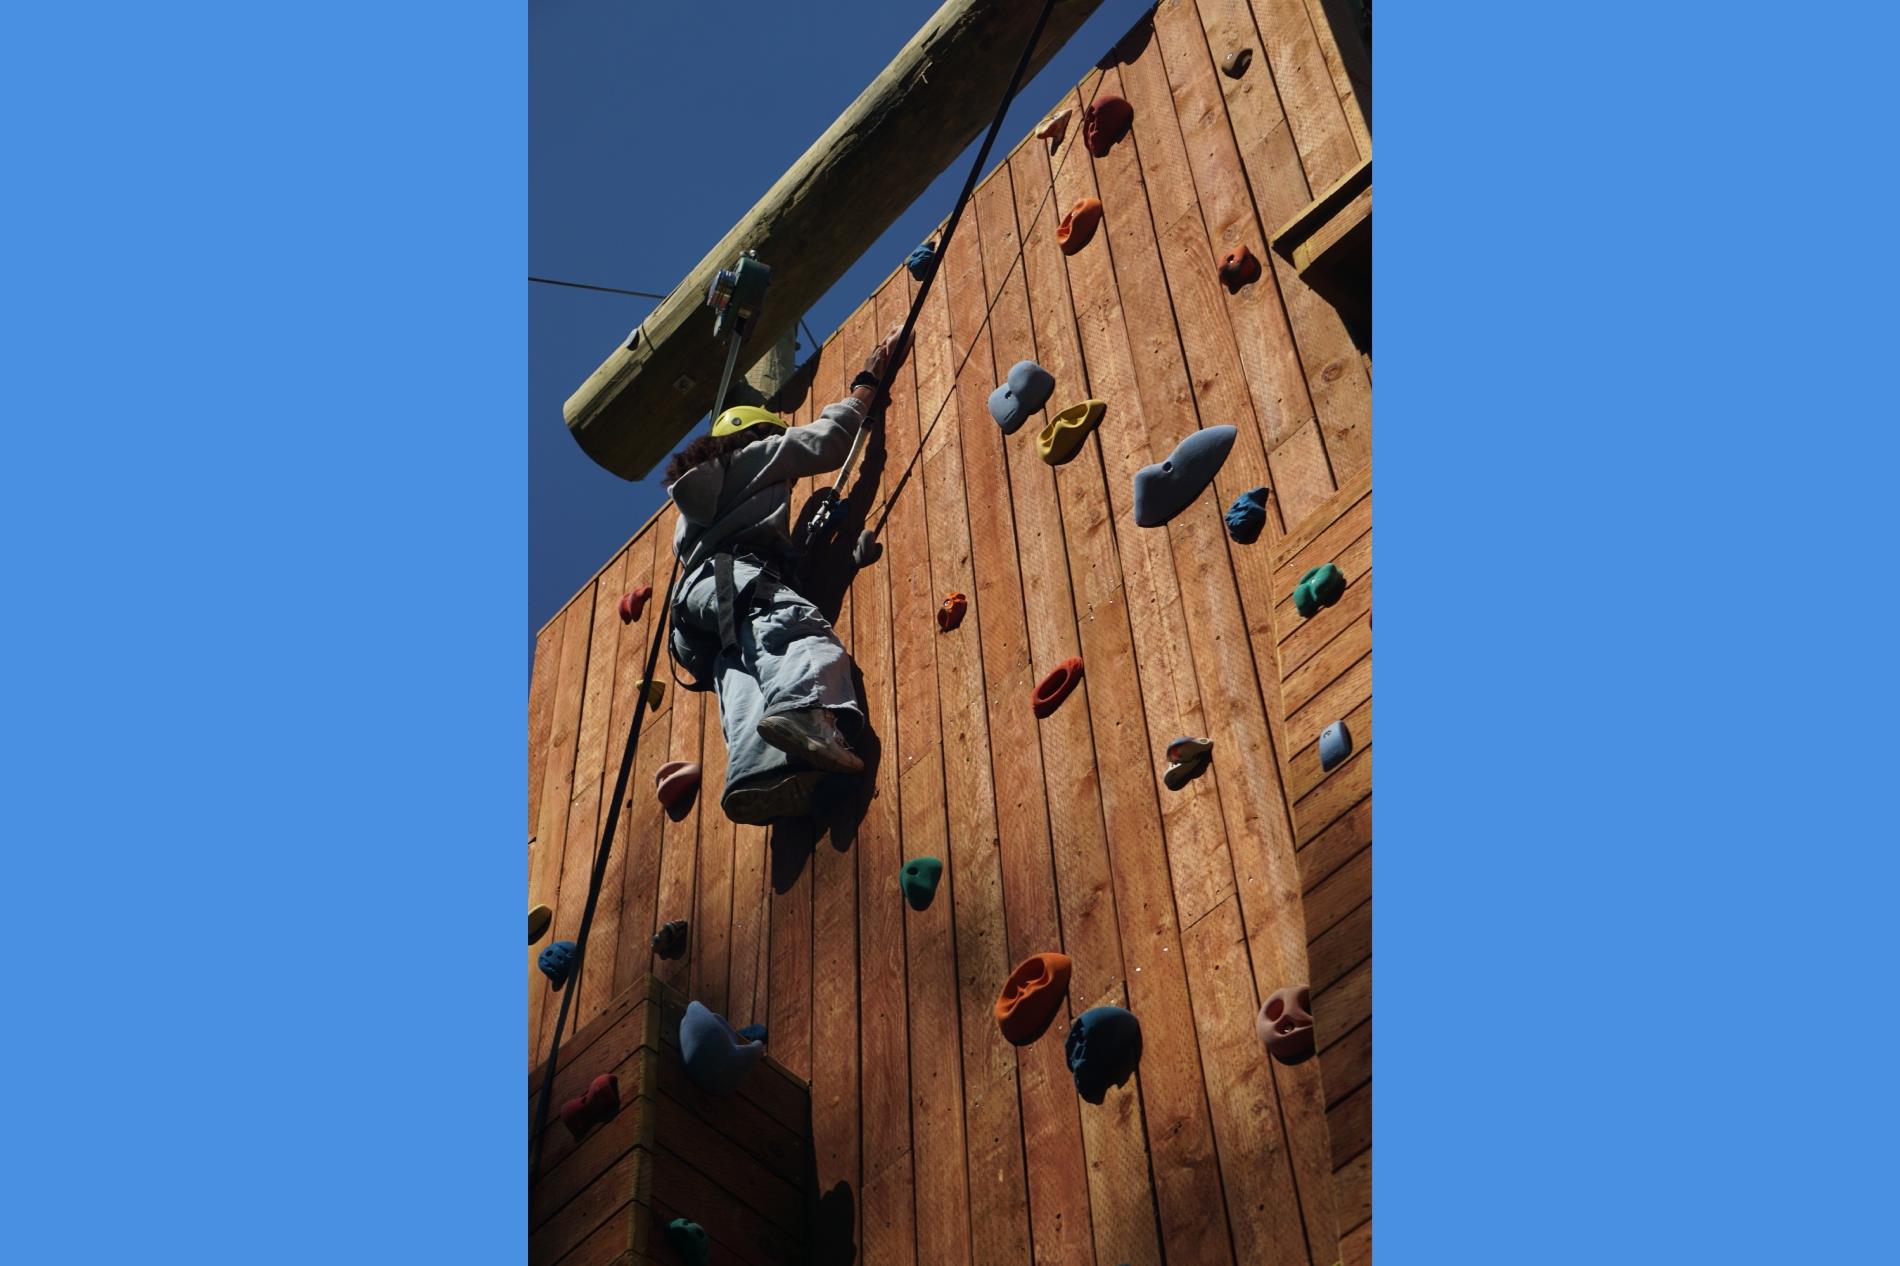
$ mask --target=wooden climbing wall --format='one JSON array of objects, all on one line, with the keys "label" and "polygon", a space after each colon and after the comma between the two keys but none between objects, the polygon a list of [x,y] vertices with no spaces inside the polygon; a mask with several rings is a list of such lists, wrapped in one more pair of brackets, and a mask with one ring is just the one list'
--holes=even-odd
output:
[{"label": "wooden climbing wall", "polygon": [[[1345,1121],[1369,1137],[1369,1091],[1340,1100],[1329,1079],[1341,1061],[1322,1012],[1323,1057],[1291,1069],[1267,1061],[1253,1032],[1260,999],[1309,975],[1306,863],[1297,828],[1305,751],[1281,702],[1288,613],[1285,552],[1350,488],[1370,483],[1370,369],[1330,308],[1265,248],[1266,237],[1370,151],[1364,120],[1319,0],[1174,0],[1155,11],[1155,35],[1133,62],[1093,73],[1061,102],[1077,114],[1061,147],[1026,139],[981,184],[940,267],[829,570],[840,590],[817,595],[860,668],[871,731],[866,796],[808,827],[734,827],[716,807],[724,761],[715,702],[671,685],[645,729],[600,902],[573,1020],[584,1026],[650,972],[740,1023],[767,1022],[773,1058],[810,1084],[822,1260],[987,1266],[1005,1263],[1330,1263],[1370,1255],[1365,1194],[1328,1128]],[[555,908],[555,937],[573,936],[658,605],[624,626],[614,608],[631,586],[666,587],[674,515],[663,509],[538,636],[530,697],[529,898]],[[1006,440],[986,411],[987,393],[1017,359],[1036,359],[1058,379],[1052,409],[1091,396],[1108,401],[1106,421],[1073,462],[1052,470],[1035,456],[1039,416]],[[1226,422],[1241,434],[1213,489],[1163,530],[1133,527],[1131,477],[1197,428]],[[1146,1044],[1139,1076],[1097,1108],[1077,1097],[1061,1052],[1072,1015],[1111,1002],[1139,1016]],[[877,338],[903,318],[915,283],[897,269],[801,374],[795,422],[839,397]],[[1019,1050],[1002,1040],[989,1009],[1012,964],[1048,948],[1074,958],[1068,1005],[1044,1039]],[[1081,108],[1102,92],[1135,105],[1132,134],[1098,160],[1081,146]],[[703,761],[706,793],[675,821],[652,796],[654,770],[668,758]],[[1165,743],[1181,733],[1215,740],[1211,771],[1177,793],[1162,786]],[[1220,512],[1242,490],[1270,486],[1268,532],[1253,546],[1230,541]],[[1070,654],[1085,659],[1085,683],[1047,720],[1032,717],[1031,685]],[[944,880],[928,912],[909,912],[897,892],[901,861],[927,853],[946,860]],[[1057,219],[1084,195],[1106,204],[1102,231],[1072,258],[1055,249]],[[529,952],[529,1065],[545,1058],[558,1004]],[[1219,255],[1243,241],[1269,265],[1263,279],[1230,297],[1214,275]],[[674,962],[653,957],[646,939],[672,918],[692,920],[691,952]],[[880,527],[883,556],[852,576],[848,548],[865,519]],[[962,627],[940,635],[933,612],[952,589],[970,596]],[[1241,78],[1218,71],[1228,51],[1256,51]]]}]

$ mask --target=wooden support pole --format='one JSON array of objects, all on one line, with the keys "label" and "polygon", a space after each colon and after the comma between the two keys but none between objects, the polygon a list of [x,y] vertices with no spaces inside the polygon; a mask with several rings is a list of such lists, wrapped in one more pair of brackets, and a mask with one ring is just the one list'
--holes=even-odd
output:
[{"label": "wooden support pole", "polygon": [[[705,293],[717,269],[732,267],[741,250],[751,248],[774,271],[763,309],[741,355],[740,373],[765,354],[989,123],[1040,10],[1027,0],[948,0],[857,99],[567,400],[563,411],[572,435],[594,461],[624,478],[637,479],[649,472],[712,405],[726,348],[712,337],[713,315],[704,309]],[[1102,0],[1057,0],[1025,78],[1034,76],[1099,6]]]}]

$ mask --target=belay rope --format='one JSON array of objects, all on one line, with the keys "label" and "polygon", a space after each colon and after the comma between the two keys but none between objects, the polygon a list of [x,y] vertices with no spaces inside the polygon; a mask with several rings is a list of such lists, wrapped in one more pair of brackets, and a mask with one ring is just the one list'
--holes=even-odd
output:
[{"label": "belay rope", "polygon": [[[545,1142],[562,1035],[571,1004],[580,989],[588,939],[645,717],[654,706],[644,690],[636,700],[630,730],[596,852],[581,920],[575,937],[574,964],[558,1012],[535,1115],[534,1146],[529,1182],[537,1180]],[[938,243],[938,267],[979,177],[1056,1],[1045,1]],[[826,516],[863,445],[873,415],[888,393],[900,355],[891,355],[881,371],[872,402],[840,474],[811,523],[814,530]],[[654,680],[660,648],[667,631],[673,594],[680,575],[677,553],[656,620],[654,634],[645,663],[644,681]],[[918,288],[895,347],[904,350],[938,269],[934,267]]]},{"label": "belay rope", "polygon": [[[968,202],[1052,10],[1055,0],[1045,0],[1044,4],[945,226],[935,249],[936,262],[920,283],[894,347],[905,351],[927,295],[943,265],[951,239]],[[817,512],[808,522],[805,546],[820,535],[866,442],[876,410],[885,400],[901,356],[892,354],[880,372],[878,384],[867,412],[865,425],[861,426],[835,482],[821,493],[824,499]]]}]

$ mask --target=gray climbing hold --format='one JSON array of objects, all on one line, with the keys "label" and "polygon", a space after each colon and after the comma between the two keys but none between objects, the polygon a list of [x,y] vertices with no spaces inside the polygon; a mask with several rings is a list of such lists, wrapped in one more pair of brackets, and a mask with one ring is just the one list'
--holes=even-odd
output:
[{"label": "gray climbing hold", "polygon": [[1222,70],[1228,77],[1237,79],[1244,75],[1250,64],[1254,53],[1250,46],[1230,52],[1223,61]]},{"label": "gray climbing hold", "polygon": [[1044,407],[1053,392],[1055,380],[1051,373],[1034,362],[1025,360],[1015,364],[1009,372],[1004,383],[996,388],[988,398],[989,410],[1005,435],[1013,434],[1035,413]]},{"label": "gray climbing hold", "polygon": [[1236,427],[1224,425],[1198,430],[1182,440],[1168,459],[1137,471],[1133,483],[1135,524],[1140,527],[1155,527],[1164,525],[1188,506],[1210,484],[1229,454],[1237,436]]},{"label": "gray climbing hold", "polygon": [[746,1040],[721,1016],[694,1000],[689,1003],[680,1025],[679,1037],[682,1056],[689,1078],[703,1091],[714,1094],[727,1094],[737,1090],[764,1053],[763,1043]]},{"label": "gray climbing hold", "polygon": [[1330,771],[1348,757],[1353,749],[1353,740],[1346,722],[1342,719],[1334,722],[1323,731],[1319,739],[1319,753],[1322,771]]}]

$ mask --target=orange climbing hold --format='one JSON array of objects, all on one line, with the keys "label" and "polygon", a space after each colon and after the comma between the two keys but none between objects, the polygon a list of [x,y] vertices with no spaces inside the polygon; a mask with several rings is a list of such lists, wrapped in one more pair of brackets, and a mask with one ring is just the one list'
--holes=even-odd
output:
[{"label": "orange climbing hold", "polygon": [[1038,718],[1047,717],[1057,708],[1083,676],[1083,661],[1078,657],[1071,657],[1058,665],[1037,685],[1032,693],[1032,706]]},{"label": "orange climbing hold", "polygon": [[1098,198],[1086,197],[1077,201],[1059,223],[1057,230],[1057,239],[1060,250],[1066,255],[1072,255],[1080,251],[1091,241],[1102,218],[1104,208]]},{"label": "orange climbing hold", "polygon": [[1072,960],[1058,951],[1035,954],[1016,967],[1005,982],[994,1009],[1002,1033],[1013,1045],[1022,1046],[1033,1042],[1045,1033],[1064,1000],[1071,975]]},{"label": "orange climbing hold", "polygon": [[967,598],[962,592],[952,592],[943,601],[937,613],[937,621],[942,632],[952,631],[959,625],[967,609]]}]

